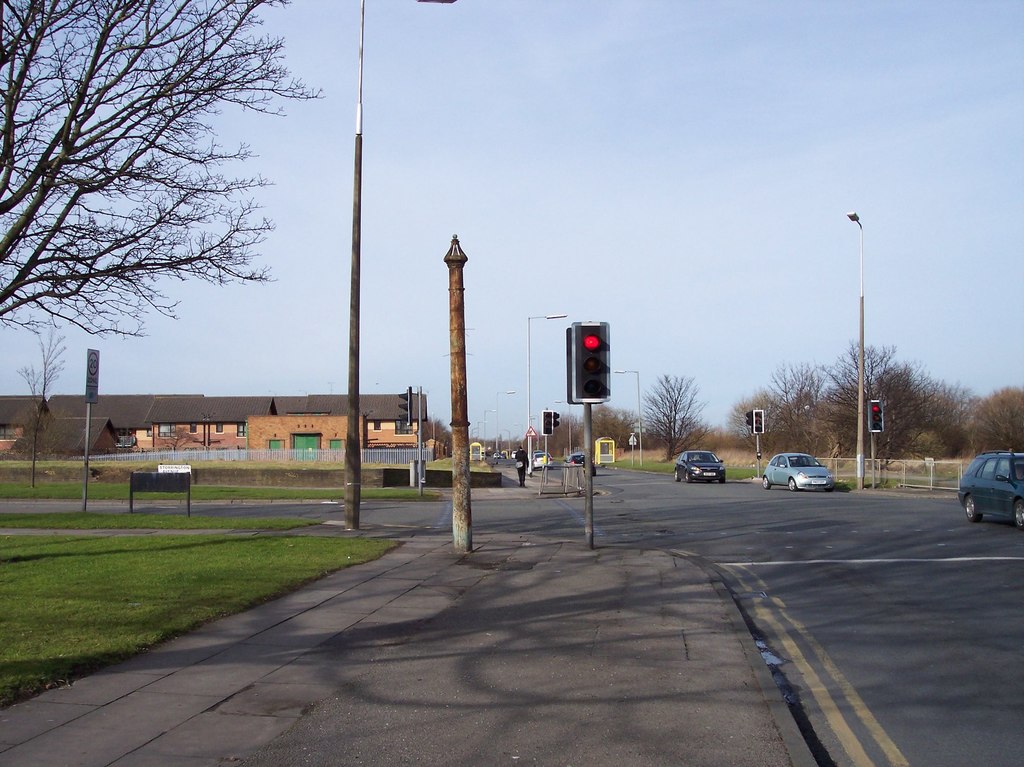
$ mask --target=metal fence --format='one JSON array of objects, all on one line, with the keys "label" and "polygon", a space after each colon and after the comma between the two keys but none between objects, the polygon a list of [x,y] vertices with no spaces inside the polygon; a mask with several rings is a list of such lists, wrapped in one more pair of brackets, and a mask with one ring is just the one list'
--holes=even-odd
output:
[{"label": "metal fence", "polygon": [[[319,449],[291,450],[251,449],[219,450],[187,449],[185,450],[141,451],[93,455],[89,457],[91,462],[107,461],[118,462],[150,462],[184,464],[194,462],[262,462],[271,463],[295,461],[307,462],[344,463],[344,449]],[[372,448],[362,450],[362,464],[406,465],[418,458],[417,448]],[[424,447],[420,460],[434,461],[433,449]]]},{"label": "metal fence", "polygon": [[[873,483],[879,485],[897,485],[901,487],[957,491],[965,466],[964,462],[956,460],[938,460],[927,458],[923,459],[865,459],[865,486],[869,486]],[[822,463],[830,468],[837,479],[841,478],[856,481],[856,458],[818,458]]]}]

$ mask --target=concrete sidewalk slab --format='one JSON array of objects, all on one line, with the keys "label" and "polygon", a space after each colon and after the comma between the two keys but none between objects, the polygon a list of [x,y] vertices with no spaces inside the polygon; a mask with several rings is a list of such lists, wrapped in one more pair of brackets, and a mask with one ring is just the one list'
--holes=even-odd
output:
[{"label": "concrete sidewalk slab", "polygon": [[736,610],[694,562],[660,551],[613,548],[589,550],[579,544],[517,536],[479,536],[472,555],[456,555],[447,535],[413,535],[382,559],[332,574],[288,596],[219,621],[116,666],[0,712],[0,765],[41,765],[201,767],[243,762],[255,767],[291,765],[495,764],[506,763],[617,765],[729,765],[765,767],[814,764],[773,688],[765,690],[766,673],[752,665],[751,640],[736,619]]}]

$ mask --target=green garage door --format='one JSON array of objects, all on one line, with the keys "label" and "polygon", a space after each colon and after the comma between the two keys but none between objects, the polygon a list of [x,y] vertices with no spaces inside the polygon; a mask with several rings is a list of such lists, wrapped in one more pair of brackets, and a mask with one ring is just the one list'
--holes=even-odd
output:
[{"label": "green garage door", "polygon": [[308,458],[312,460],[315,456],[313,454],[320,446],[320,434],[307,435],[297,434],[292,436],[292,442],[293,448],[296,453],[296,458],[300,460],[306,457],[303,453],[309,453]]}]

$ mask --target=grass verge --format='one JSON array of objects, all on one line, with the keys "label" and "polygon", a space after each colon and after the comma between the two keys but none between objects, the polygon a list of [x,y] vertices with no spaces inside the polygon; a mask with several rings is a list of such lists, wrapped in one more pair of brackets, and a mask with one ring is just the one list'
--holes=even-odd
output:
[{"label": "grass verge", "polygon": [[[342,500],[344,492],[336,488],[240,487],[205,485],[193,485],[191,489],[191,500],[198,501],[265,500]],[[8,483],[0,483],[0,498],[6,499],[73,500],[82,498],[82,482],[64,482],[38,483],[34,489],[27,483]],[[372,500],[435,500],[440,496],[436,491],[426,489],[421,497],[415,488],[362,488],[361,498]],[[120,484],[89,483],[89,498],[93,500],[129,500],[129,488],[127,483]],[[136,501],[143,499],[183,499],[183,493],[135,493]]]},{"label": "grass verge", "polygon": [[274,518],[240,518],[170,515],[162,514],[114,514],[87,512],[51,513],[0,513],[0,528],[20,528],[78,530],[123,529],[176,529],[259,530],[286,530],[318,524],[319,520]]},{"label": "grass verge", "polygon": [[162,641],[287,592],[335,570],[375,559],[394,546],[393,542],[373,539],[288,536],[240,537],[217,535],[91,538],[56,536],[30,537],[0,536],[0,701],[3,706],[128,657]]}]

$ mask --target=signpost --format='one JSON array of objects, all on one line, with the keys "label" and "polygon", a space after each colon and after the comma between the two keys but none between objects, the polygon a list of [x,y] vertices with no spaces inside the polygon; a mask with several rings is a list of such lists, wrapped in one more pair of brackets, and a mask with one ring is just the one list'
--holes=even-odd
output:
[{"label": "signpost", "polygon": [[100,352],[90,348],[87,352],[87,370],[85,392],[86,412],[84,438],[83,486],[82,499],[82,513],[87,511],[89,469],[89,450],[91,438],[90,431],[92,405],[98,402]]}]

